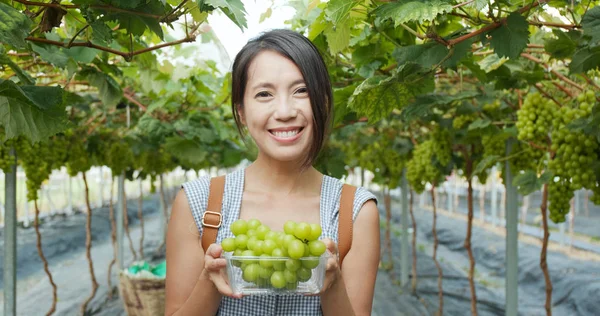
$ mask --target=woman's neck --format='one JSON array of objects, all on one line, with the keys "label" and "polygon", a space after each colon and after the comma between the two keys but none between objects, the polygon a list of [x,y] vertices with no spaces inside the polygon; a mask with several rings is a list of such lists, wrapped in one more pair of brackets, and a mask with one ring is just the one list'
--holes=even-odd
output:
[{"label": "woman's neck", "polygon": [[275,161],[260,156],[249,166],[245,170],[246,183],[252,184],[253,190],[262,191],[278,194],[292,194],[309,195],[320,191],[320,186],[322,179],[322,174],[312,167],[313,166],[303,169],[296,163]]}]

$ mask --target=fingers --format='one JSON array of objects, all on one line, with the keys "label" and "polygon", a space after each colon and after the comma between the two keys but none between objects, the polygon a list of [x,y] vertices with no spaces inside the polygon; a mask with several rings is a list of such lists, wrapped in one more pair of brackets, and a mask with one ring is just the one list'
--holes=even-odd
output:
[{"label": "fingers", "polygon": [[338,252],[338,248],[336,243],[330,239],[329,238],[325,238],[322,240],[325,244],[328,251],[329,250],[332,254],[336,254],[336,256]]},{"label": "fingers", "polygon": [[206,251],[205,256],[210,256],[213,258],[218,258],[220,257],[222,252],[222,247],[218,244],[214,243],[210,245]]},{"label": "fingers", "polygon": [[229,284],[227,284],[224,278],[219,275],[213,276],[211,274],[211,279],[217,289],[222,295],[227,296],[233,298],[240,298],[243,296],[240,294],[234,294]]}]

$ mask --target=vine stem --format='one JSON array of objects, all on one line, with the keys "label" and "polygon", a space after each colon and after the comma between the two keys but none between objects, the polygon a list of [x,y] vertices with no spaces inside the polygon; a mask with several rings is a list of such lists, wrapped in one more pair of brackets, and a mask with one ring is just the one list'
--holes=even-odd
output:
[{"label": "vine stem", "polygon": [[437,313],[438,316],[443,316],[443,289],[442,285],[443,277],[443,272],[439,263],[437,259],[437,250],[439,242],[437,235],[437,211],[435,195],[435,185],[433,185],[430,191],[431,195],[432,204],[433,210],[433,217],[432,232],[434,240],[433,251],[433,259],[435,264],[438,271],[438,289],[439,307]]},{"label": "vine stem", "polygon": [[546,183],[543,187],[542,200],[541,207],[540,207],[542,215],[543,231],[544,231],[542,248],[541,252],[540,261],[540,266],[542,270],[544,276],[545,282],[545,287],[546,295],[545,304],[546,316],[552,316],[552,292],[553,288],[551,280],[549,274],[547,263],[547,250],[549,237],[548,220],[547,210],[548,210],[547,204],[548,198],[548,184]]},{"label": "vine stem", "polygon": [[[550,71],[560,79],[565,82],[582,91],[584,90],[582,86],[571,80],[554,69],[550,69]],[[548,65],[546,63],[539,59],[527,53],[521,53],[521,56],[525,58],[535,62],[543,66],[547,69],[549,69]]]},{"label": "vine stem", "polygon": [[141,54],[162,48],[176,45],[187,42],[193,42],[197,39],[195,35],[191,35],[179,40],[161,44],[146,48],[131,52],[124,52],[106,47],[94,44],[88,41],[84,42],[71,42],[67,44],[63,42],[50,40],[43,38],[38,38],[30,36],[26,37],[25,39],[32,42],[37,42],[57,46],[66,48],[75,47],[88,47],[97,49],[103,51],[109,52],[120,56],[128,60],[132,57]]},{"label": "vine stem", "polygon": [[49,279],[49,281],[52,287],[52,291],[53,295],[52,305],[50,309],[46,314],[46,316],[52,315],[56,311],[57,297],[57,287],[53,280],[53,278],[48,266],[49,266],[47,259],[46,259],[42,249],[42,238],[41,234],[39,230],[39,215],[40,211],[37,202],[37,198],[34,202],[35,211],[34,226],[37,238],[37,246],[38,254],[41,259],[43,263],[44,269]]},{"label": "vine stem", "polygon": [[92,211],[89,200],[89,188],[85,172],[82,172],[85,190],[85,198],[87,211],[86,224],[86,255],[88,262],[89,270],[91,278],[92,284],[92,292],[85,302],[81,305],[81,315],[85,315],[87,312],[87,306],[95,296],[98,288],[98,283],[97,283],[93,268],[93,262],[91,256],[92,237],[91,233]]},{"label": "vine stem", "polygon": [[562,108],[563,107],[562,103],[561,103],[558,101],[552,96],[545,91],[544,90],[541,84],[537,83],[536,82],[535,87],[536,89],[546,97],[549,99],[550,99],[560,107]]},{"label": "vine stem", "polygon": [[417,255],[416,244],[417,232],[416,221],[414,215],[413,209],[414,203],[414,198],[413,191],[409,190],[410,197],[409,200],[410,205],[409,206],[409,213],[410,213],[413,230],[412,237],[412,274],[411,287],[413,295],[416,294],[417,282]]},{"label": "vine stem", "polygon": [[[505,23],[507,18],[504,18],[500,20],[475,31],[459,37],[451,40],[447,43],[450,45],[454,45],[464,41],[471,38],[487,32],[495,29],[499,27]],[[528,5],[516,11],[519,13],[523,13],[532,9],[542,4],[544,4],[549,0],[538,0],[540,1],[535,1]]]},{"label": "vine stem", "polygon": [[127,204],[127,200],[125,191],[123,191],[123,198],[124,222],[124,226],[125,230],[129,243],[131,252],[132,252],[134,259],[134,261],[137,261],[137,254],[134,248],[132,239],[130,234],[129,227],[128,213]]},{"label": "vine stem", "polygon": [[111,226],[111,238],[113,249],[113,258],[109,264],[108,269],[108,298],[112,298],[113,294],[112,285],[112,268],[116,261],[117,256],[116,239],[116,221],[114,211],[114,204],[113,200],[114,188],[114,177],[111,177],[111,183],[109,203],[109,218]]},{"label": "vine stem", "polygon": [[464,243],[464,245],[467,251],[469,259],[469,270],[468,277],[471,295],[471,315],[477,316],[477,307],[476,305],[477,301],[476,290],[474,280],[475,261],[472,250],[471,243],[472,232],[473,212],[473,189],[472,182],[473,162],[469,154],[465,148],[464,152],[466,161],[465,172],[467,176],[467,182],[468,186],[467,193],[468,211],[467,234]]},{"label": "vine stem", "polygon": [[[99,9],[116,12],[126,13],[134,15],[143,16],[159,19],[163,16],[141,12],[123,9],[108,5],[90,5],[89,8]],[[65,4],[51,3],[38,2],[25,0],[12,0],[25,5],[32,6],[47,7],[69,9],[76,9],[80,8],[80,5]]]},{"label": "vine stem", "polygon": [[574,96],[574,94],[569,90],[565,87],[558,83],[559,82],[552,81],[552,84],[562,91],[570,97],[573,98]]}]

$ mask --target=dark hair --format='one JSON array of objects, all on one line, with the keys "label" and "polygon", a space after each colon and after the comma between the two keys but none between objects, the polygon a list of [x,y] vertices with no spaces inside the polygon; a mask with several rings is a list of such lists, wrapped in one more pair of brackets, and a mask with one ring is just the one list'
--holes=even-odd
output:
[{"label": "dark hair", "polygon": [[325,142],[332,120],[333,95],[328,71],[323,59],[318,50],[309,39],[294,31],[283,29],[277,29],[262,34],[258,37],[249,41],[236,56],[233,64],[232,75],[232,109],[239,132],[243,139],[243,129],[238,111],[238,104],[243,109],[243,101],[248,78],[248,68],[253,59],[262,51],[269,50],[279,53],[293,62],[300,70],[306,84],[313,114],[314,131],[312,144],[302,166],[307,167],[314,163]]}]

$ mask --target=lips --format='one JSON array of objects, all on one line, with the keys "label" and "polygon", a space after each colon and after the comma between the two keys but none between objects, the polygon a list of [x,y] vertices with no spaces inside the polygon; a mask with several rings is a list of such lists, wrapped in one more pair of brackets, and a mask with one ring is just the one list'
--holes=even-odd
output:
[{"label": "lips", "polygon": [[269,130],[270,133],[275,136],[279,138],[291,138],[295,136],[300,133],[303,129],[303,127],[290,127],[286,128],[282,128],[274,129]]}]

